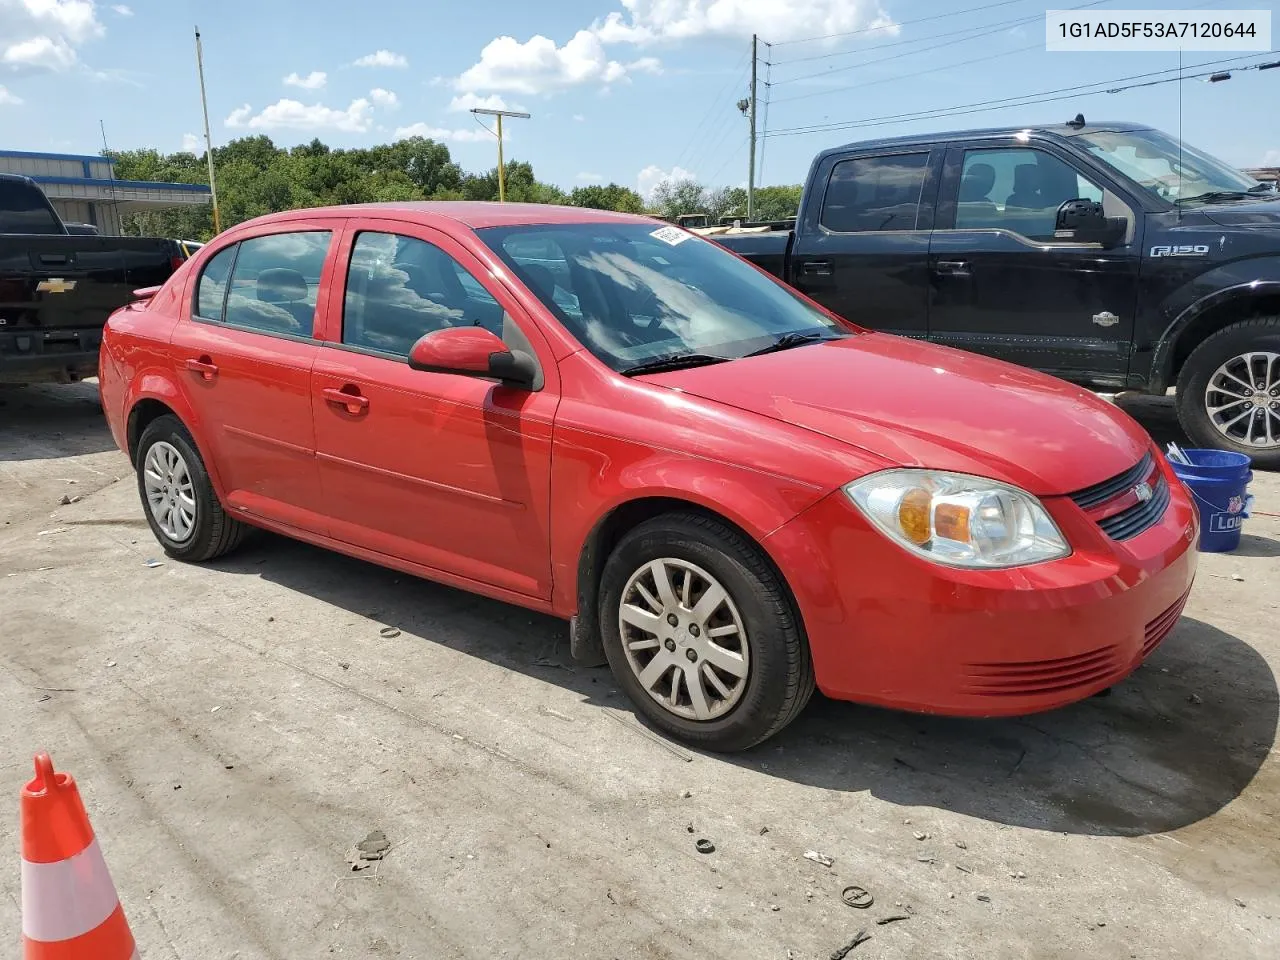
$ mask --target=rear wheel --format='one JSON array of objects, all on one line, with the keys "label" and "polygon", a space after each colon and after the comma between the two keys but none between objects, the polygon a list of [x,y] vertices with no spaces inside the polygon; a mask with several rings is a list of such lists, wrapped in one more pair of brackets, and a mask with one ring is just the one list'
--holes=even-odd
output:
[{"label": "rear wheel", "polygon": [[1249,455],[1259,468],[1280,469],[1280,317],[1265,317],[1233,324],[1207,338],[1188,358],[1178,378],[1177,405],[1179,419],[1189,438],[1198,446],[1229,450]]},{"label": "rear wheel", "polygon": [[624,536],[605,565],[601,585],[599,619],[605,651],[614,675],[640,711],[663,730],[694,745],[727,752],[748,748],[781,730],[796,717],[813,693],[814,680],[807,642],[783,584],[757,547],[736,531],[715,519],[695,514],[672,514],[646,521]]},{"label": "rear wheel", "polygon": [[243,540],[249,528],[227,514],[218,500],[202,460],[188,431],[175,416],[165,415],[157,418],[146,427],[138,443],[136,468],[139,493],[148,523],[165,552],[175,559],[196,562],[212,559],[235,549]]}]

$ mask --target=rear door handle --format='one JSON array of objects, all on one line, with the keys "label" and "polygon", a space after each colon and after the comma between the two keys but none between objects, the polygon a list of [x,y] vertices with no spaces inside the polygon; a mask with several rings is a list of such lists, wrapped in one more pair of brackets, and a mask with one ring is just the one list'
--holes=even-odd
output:
[{"label": "rear door handle", "polygon": [[967,261],[940,260],[935,263],[935,273],[941,276],[954,276],[965,277],[970,276],[970,269]]},{"label": "rear door handle", "polygon": [[218,368],[211,360],[211,358],[206,355],[196,359],[189,358],[184,362],[187,370],[200,374],[204,380],[211,381],[217,376]]},{"label": "rear door handle", "polygon": [[833,272],[832,262],[824,260],[803,261],[800,266],[800,271],[802,275],[811,276],[831,276]]},{"label": "rear door handle", "polygon": [[327,388],[323,390],[323,396],[328,403],[345,407],[348,413],[356,416],[367,412],[369,405],[369,399],[361,394],[355,385],[348,384],[341,388]]},{"label": "rear door handle", "polygon": [[41,264],[54,265],[67,265],[70,261],[70,257],[65,254],[39,254],[39,260]]}]

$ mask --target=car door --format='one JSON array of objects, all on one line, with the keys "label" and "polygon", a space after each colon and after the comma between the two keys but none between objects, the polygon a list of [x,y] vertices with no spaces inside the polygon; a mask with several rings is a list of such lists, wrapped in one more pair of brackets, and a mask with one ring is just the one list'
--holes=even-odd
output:
[{"label": "car door", "polygon": [[[937,220],[930,246],[931,291],[929,322],[931,339],[1085,382],[1121,385],[1127,373],[1137,298],[1140,260],[1136,218],[1129,203],[1071,155],[1053,145],[1014,139],[952,145],[948,151],[941,184]],[[1057,208],[1072,198],[1102,201],[1106,215],[1127,217],[1130,225],[1124,242],[1112,248],[1054,238]]]},{"label": "car door", "polygon": [[[461,243],[440,231],[418,224],[370,220],[352,222],[342,242],[344,288],[334,288],[328,332],[314,369],[313,388],[318,464],[334,538],[528,597],[550,598],[551,586],[548,522],[552,423],[559,396],[554,361],[541,334],[504,287]],[[406,361],[413,342],[430,331],[456,325],[481,325],[538,358],[543,372],[533,390],[514,389],[489,379],[411,370]]]},{"label": "car door", "polygon": [[319,349],[314,338],[316,305],[326,301],[329,272],[326,258],[332,242],[332,225],[289,223],[223,248],[206,261],[192,287],[190,313],[175,328],[170,344],[173,358],[224,488],[229,506],[274,521],[323,534],[326,529],[316,460],[311,393],[311,371]]},{"label": "car door", "polygon": [[827,158],[812,175],[818,197],[805,204],[804,222],[797,225],[791,280],[795,286],[837,314],[873,329],[921,338],[927,337],[928,255],[935,197],[942,154],[925,146],[881,153]]}]

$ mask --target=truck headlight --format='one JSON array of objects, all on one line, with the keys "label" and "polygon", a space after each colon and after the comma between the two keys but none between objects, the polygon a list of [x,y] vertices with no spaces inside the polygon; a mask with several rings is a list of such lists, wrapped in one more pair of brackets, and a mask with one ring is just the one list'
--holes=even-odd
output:
[{"label": "truck headlight", "polygon": [[1037,498],[1015,487],[981,477],[915,469],[889,469],[847,484],[843,489],[855,505],[882,532],[909,550],[936,563],[969,568],[1002,568],[1031,564],[1068,556],[1071,551],[1062,534]]}]

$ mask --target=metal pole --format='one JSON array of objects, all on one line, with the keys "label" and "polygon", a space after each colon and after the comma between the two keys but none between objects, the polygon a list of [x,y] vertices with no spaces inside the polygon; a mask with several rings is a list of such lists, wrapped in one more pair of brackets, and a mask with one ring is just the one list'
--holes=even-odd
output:
[{"label": "metal pole", "polygon": [[221,232],[219,206],[215,178],[215,173],[203,68],[201,36],[196,25],[195,35],[199,81],[203,113],[207,161],[212,203],[213,222],[215,235]]},{"label": "metal pole", "polygon": [[754,220],[754,201],[757,131],[757,80],[758,36],[753,33],[751,56],[751,83],[749,113],[750,133],[750,145],[749,168],[747,196],[747,220]]},{"label": "metal pole", "polygon": [[498,165],[498,172],[499,202],[505,202],[505,179],[503,145],[503,117],[500,112],[497,116]]}]

